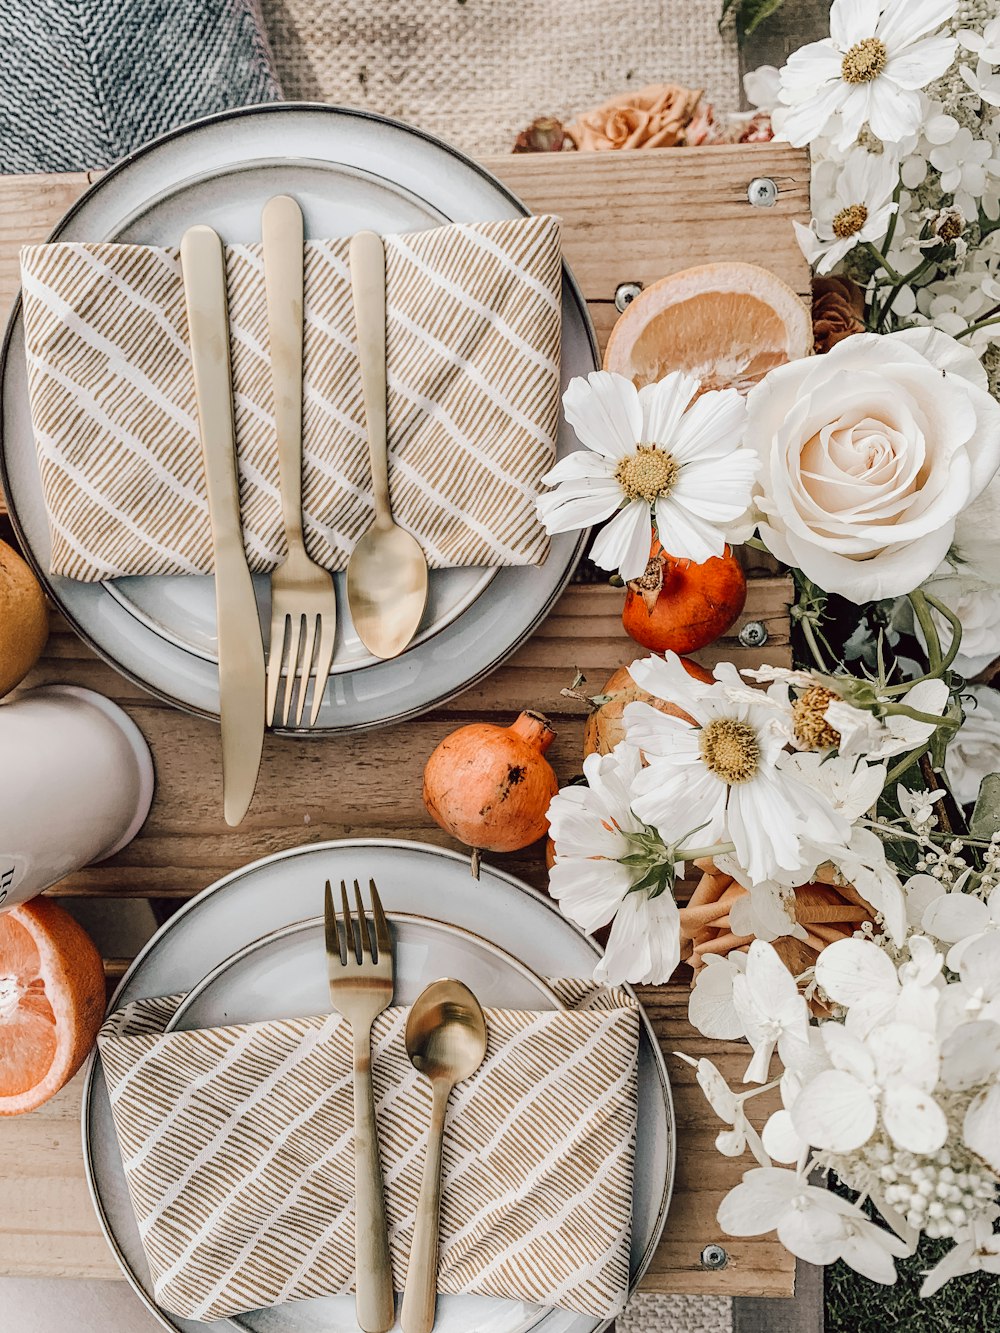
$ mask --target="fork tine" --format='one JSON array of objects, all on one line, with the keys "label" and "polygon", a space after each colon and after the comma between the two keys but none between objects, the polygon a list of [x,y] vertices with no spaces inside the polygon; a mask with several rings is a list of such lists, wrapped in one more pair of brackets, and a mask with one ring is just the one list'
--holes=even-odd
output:
[{"label": "fork tine", "polygon": [[288,661],[287,665],[281,719],[282,725],[288,725],[291,708],[292,691],[297,677],[299,652],[301,637],[301,616],[292,614],[289,618],[289,632]]},{"label": "fork tine", "polygon": [[345,937],[347,941],[348,955],[347,960],[350,965],[352,951],[355,960],[359,965],[363,960],[358,937],[355,930],[347,894],[346,883],[343,879],[341,885],[342,906],[345,928]]},{"label": "fork tine", "polygon": [[373,963],[377,961],[375,945],[372,939],[371,930],[362,899],[358,880],[354,879],[355,896],[358,914],[363,953],[367,945],[367,951]]},{"label": "fork tine", "polygon": [[380,958],[383,954],[391,955],[392,946],[391,939],[387,922],[374,879],[370,880],[370,888],[376,939]]},{"label": "fork tine", "polygon": [[336,955],[337,959],[342,959],[340,940],[330,881],[328,879],[325,884],[324,907],[325,945],[328,956]]},{"label": "fork tine", "polygon": [[266,706],[265,719],[267,725],[273,725],[284,654],[286,623],[285,614],[272,613],[271,627],[266,672]]},{"label": "fork tine", "polygon": [[319,646],[315,672],[315,678],[310,719],[310,726],[315,726],[323,700],[334,654],[336,616],[324,613],[320,616],[319,639]]},{"label": "fork tine", "polygon": [[316,633],[317,616],[309,615],[306,620],[306,633],[299,676],[299,690],[298,694],[295,721],[297,727],[301,725],[312,665]]}]

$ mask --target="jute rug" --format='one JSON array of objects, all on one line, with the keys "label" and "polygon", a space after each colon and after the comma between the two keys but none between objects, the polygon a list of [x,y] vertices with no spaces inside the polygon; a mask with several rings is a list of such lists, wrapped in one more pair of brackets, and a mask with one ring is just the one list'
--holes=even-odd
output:
[{"label": "jute rug", "polygon": [[731,33],[720,35],[717,25],[720,0],[495,0],[270,0],[260,2],[285,98],[351,104],[406,120],[441,136],[474,156],[508,151],[518,131],[544,112],[568,119],[616,93],[669,80],[706,91],[720,110],[738,107],[737,47]]}]

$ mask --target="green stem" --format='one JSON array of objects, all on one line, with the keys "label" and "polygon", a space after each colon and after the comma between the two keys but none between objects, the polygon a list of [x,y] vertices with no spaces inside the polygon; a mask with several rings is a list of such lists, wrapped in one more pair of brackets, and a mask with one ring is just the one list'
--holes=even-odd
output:
[{"label": "green stem", "polygon": [[830,669],[825,660],[819,645],[813,625],[808,617],[804,617],[800,622],[806,642],[819,669],[826,674],[830,674]]},{"label": "green stem", "polygon": [[927,750],[927,745],[923,745],[904,755],[896,765],[888,771],[885,782],[886,788],[901,777]]},{"label": "green stem", "polygon": [[982,328],[1000,324],[1000,315],[989,318],[985,318],[971,324],[955,335],[956,340],[962,339],[968,336]]},{"label": "green stem", "polygon": [[933,726],[936,730],[943,727],[953,729],[958,725],[956,720],[940,715],[924,712],[904,703],[893,703],[883,707],[882,712],[884,716],[901,716]]},{"label": "green stem", "polygon": [[885,251],[890,250],[897,226],[898,214],[898,207],[902,190],[902,180],[899,179],[893,192],[892,201],[896,206],[892,213],[886,235],[883,241],[883,247]]},{"label": "green stem", "polygon": [[894,283],[901,283],[905,280],[889,262],[885,255],[871,242],[865,242],[865,247],[876,260]]},{"label": "green stem", "polygon": [[676,860],[693,861],[730,853],[736,851],[733,842],[720,842],[709,846],[698,848],[678,848],[675,852]]},{"label": "green stem", "polygon": [[948,622],[952,633],[952,640],[941,664],[942,675],[949,670],[958,654],[962,640],[963,628],[961,621],[955,612],[937,598],[929,593],[924,592],[922,595],[930,606]]},{"label": "green stem", "polygon": [[928,657],[930,672],[935,676],[941,673],[942,656],[940,638],[926,596],[921,590],[917,589],[907,595],[924,636]]}]

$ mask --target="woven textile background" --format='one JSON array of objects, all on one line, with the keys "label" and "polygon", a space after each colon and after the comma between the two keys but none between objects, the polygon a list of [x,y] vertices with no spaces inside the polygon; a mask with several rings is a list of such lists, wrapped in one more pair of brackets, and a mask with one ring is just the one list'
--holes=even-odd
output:
[{"label": "woven textile background", "polygon": [[720,0],[631,0],[620,6],[602,0],[360,0],[260,0],[277,72],[286,97],[355,105],[412,122],[475,155],[508,151],[518,130],[546,111],[567,118],[629,88],[669,80],[705,89],[720,109],[736,109],[739,85],[737,47],[731,32],[720,35],[717,25]]}]

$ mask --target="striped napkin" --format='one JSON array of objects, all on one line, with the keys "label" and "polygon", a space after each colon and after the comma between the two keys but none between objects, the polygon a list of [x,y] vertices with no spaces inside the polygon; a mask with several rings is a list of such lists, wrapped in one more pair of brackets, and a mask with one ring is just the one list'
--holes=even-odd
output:
[{"label": "striped napkin", "polygon": [[[387,357],[391,500],[396,520],[418,538],[432,567],[521,565],[544,562],[549,542],[533,507],[544,474],[554,463],[559,404],[561,253],[558,219],[530,217],[479,224],[458,224],[387,238]],[[57,243],[24,248],[20,254],[31,415],[52,539],[51,573],[88,582],[124,575],[211,573],[213,557],[178,249],[108,244]],[[307,548],[328,569],[341,569],[374,515],[348,261],[349,238],[308,242],[305,255],[304,430],[303,505]],[[280,509],[262,246],[230,245],[226,251],[244,540],[251,569],[266,572],[286,553]]]},{"label": "striped napkin", "polygon": [[[109,1017],[98,1040],[128,1184],[159,1305],[177,1315],[207,1322],[250,1309],[352,1290],[354,1278],[352,1047],[349,1027],[337,1014],[199,1031],[163,1032],[181,997],[139,1001]],[[628,1292],[633,1165],[637,1104],[638,1009],[629,995],[582,981],[552,982],[568,1009],[542,1013],[488,1010],[489,1050],[480,1071],[451,1094],[444,1152],[440,1291],[519,1299],[604,1318],[619,1312]],[[395,1288],[402,1289],[414,1221],[431,1100],[429,1083],[415,1073],[404,1050],[405,1009],[394,1007],[375,1020],[373,1074]]]}]

